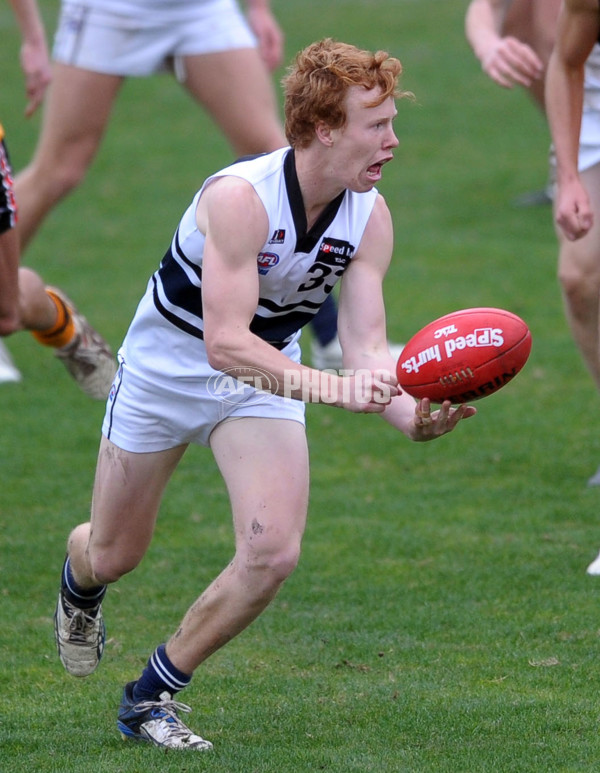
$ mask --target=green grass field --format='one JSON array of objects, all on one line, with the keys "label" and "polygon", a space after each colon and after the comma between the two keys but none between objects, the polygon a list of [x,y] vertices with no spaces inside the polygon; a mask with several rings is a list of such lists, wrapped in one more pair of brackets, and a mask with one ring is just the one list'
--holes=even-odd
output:
[{"label": "green grass field", "polygon": [[[555,275],[556,247],[550,208],[518,209],[514,197],[545,184],[548,131],[523,93],[502,91],[486,80],[463,38],[464,0],[274,0],[274,9],[286,31],[288,60],[302,46],[327,34],[368,48],[386,48],[404,61],[403,86],[416,94],[416,103],[399,103],[400,147],[380,186],[393,212],[396,234],[395,257],[386,286],[390,339],[405,340],[429,320],[460,306],[505,306],[528,320],[535,342],[525,371],[502,392],[479,403],[479,415],[436,443],[413,446],[376,417],[354,416],[320,406],[308,406],[313,492],[302,562],[271,607],[251,628],[203,666],[182,698],[194,707],[189,724],[216,744],[213,755],[175,754],[120,742],[114,719],[123,683],[135,677],[154,646],[169,635],[190,602],[231,556],[232,540],[226,495],[209,451],[191,448],[171,482],[153,544],[141,567],[110,590],[105,606],[108,634],[105,659],[96,674],[80,682],[65,674],[53,649],[52,618],[66,536],[72,526],[87,517],[103,407],[82,396],[53,357],[22,333],[7,342],[25,380],[1,388],[0,481],[1,674],[0,769],[8,771],[142,773],[197,770],[224,773],[480,773],[598,771],[599,580],[586,576],[585,568],[600,546],[599,492],[584,485],[600,462],[598,399],[567,331]],[[167,76],[126,83],[102,149],[84,185],[52,214],[23,260],[71,294],[116,349],[184,207],[205,176],[231,159],[229,149],[206,117]],[[35,143],[40,117],[26,123],[16,28],[6,3],[0,9],[1,113],[15,170],[27,163]],[[50,29],[54,28],[57,0],[41,3]]]}]

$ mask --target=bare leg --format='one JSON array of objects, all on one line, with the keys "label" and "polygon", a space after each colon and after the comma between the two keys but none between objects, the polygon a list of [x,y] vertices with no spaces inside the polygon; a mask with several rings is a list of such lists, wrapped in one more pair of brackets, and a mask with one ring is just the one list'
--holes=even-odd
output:
[{"label": "bare leg", "polygon": [[[14,301],[17,296],[19,266],[19,246],[18,235],[13,227],[0,234],[0,336],[8,335],[21,329],[18,304]],[[0,178],[0,186],[3,182]]]},{"label": "bare leg", "polygon": [[6,336],[22,330],[46,330],[52,327],[57,319],[57,307],[45,292],[45,284],[39,275],[29,269],[19,267],[19,241],[16,229],[12,228],[0,235],[0,336]]},{"label": "bare leg", "polygon": [[52,327],[57,319],[57,312],[56,305],[47,294],[45,290],[46,285],[40,276],[29,268],[19,268],[19,295],[20,315],[22,328],[28,330],[46,330]]},{"label": "bare leg", "polygon": [[185,76],[184,85],[194,98],[208,110],[237,154],[242,155],[272,151],[288,144],[278,114],[274,89],[271,78],[256,49],[241,49],[232,51],[184,57]]},{"label": "bare leg", "polygon": [[123,79],[119,77],[95,73],[56,62],[53,69],[53,79],[47,95],[41,132],[32,162],[15,177],[15,193],[20,213],[18,228],[23,250],[26,246],[50,210],[82,180],[98,149],[110,114],[111,108]]},{"label": "bare leg", "polygon": [[212,450],[227,485],[232,507],[236,542],[236,552],[232,562],[211,584],[187,612],[178,631],[167,643],[167,654],[176,667],[189,674],[211,654],[237,635],[259,615],[274,597],[283,582],[296,566],[306,519],[308,491],[308,456],[304,427],[297,422],[272,419],[240,419],[222,423],[213,433],[211,440]]},{"label": "bare leg", "polygon": [[[585,237],[574,242],[567,241],[559,230],[557,232],[559,243],[559,278],[562,288],[567,319],[574,339],[583,357],[584,361],[599,391],[600,388],[600,217],[596,217],[594,226]],[[582,179],[590,197],[594,213],[600,213],[600,164],[582,173]]]},{"label": "bare leg", "polygon": [[100,445],[93,496],[91,521],[80,525],[74,529],[69,538],[68,549],[73,573],[78,583],[85,588],[116,581],[124,574],[135,568],[145,553],[152,537],[160,503],[165,486],[187,447],[182,446],[158,453],[137,454],[124,451],[103,436]]}]

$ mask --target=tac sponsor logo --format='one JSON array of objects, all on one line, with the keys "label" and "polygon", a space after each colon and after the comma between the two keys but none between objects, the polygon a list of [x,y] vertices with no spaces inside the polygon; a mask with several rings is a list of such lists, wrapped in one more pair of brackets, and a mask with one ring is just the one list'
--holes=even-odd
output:
[{"label": "tac sponsor logo", "polygon": [[434,331],[433,336],[434,339],[438,339],[446,337],[458,332],[456,325],[452,324],[447,326],[440,328]]},{"label": "tac sponsor logo", "polygon": [[238,404],[243,401],[246,405],[263,403],[269,400],[278,389],[278,381],[272,374],[265,370],[253,367],[250,375],[247,368],[233,367],[224,370],[210,377],[208,384],[208,390],[210,394],[227,403]]},{"label": "tac sponsor logo", "polygon": [[257,260],[258,270],[259,274],[263,275],[267,274],[269,270],[278,264],[280,259],[276,253],[268,252],[262,252],[258,254]]}]

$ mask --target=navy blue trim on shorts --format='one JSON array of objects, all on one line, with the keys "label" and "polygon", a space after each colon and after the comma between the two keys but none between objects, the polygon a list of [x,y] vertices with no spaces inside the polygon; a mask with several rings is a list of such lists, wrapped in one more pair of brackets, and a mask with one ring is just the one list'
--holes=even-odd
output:
[{"label": "navy blue trim on shorts", "polygon": [[123,381],[124,371],[123,366],[124,362],[121,358],[119,365],[117,376],[114,381],[110,391],[109,398],[111,402],[110,408],[107,412],[108,416],[108,426],[106,434],[107,439],[111,440],[111,435],[113,420],[113,414],[119,392]]}]

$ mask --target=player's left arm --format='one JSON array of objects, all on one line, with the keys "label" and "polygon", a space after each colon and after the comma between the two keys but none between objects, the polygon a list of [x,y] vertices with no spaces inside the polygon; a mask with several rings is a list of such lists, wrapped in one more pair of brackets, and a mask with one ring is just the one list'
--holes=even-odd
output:
[{"label": "player's left arm", "polygon": [[[383,293],[383,282],[391,260],[393,245],[393,226],[390,212],[382,196],[378,196],[360,244],[342,281],[339,303],[338,322],[338,331],[342,347],[344,368],[354,371],[362,369],[389,374],[391,381],[395,379],[396,363],[389,351],[387,340],[385,307]],[[392,399],[381,416],[412,440],[423,441],[434,439],[452,430],[461,419],[476,414],[476,408],[464,405],[454,409],[449,402],[443,404],[440,409],[432,412],[429,399],[416,400],[403,392]]]},{"label": "player's left arm", "polygon": [[386,331],[386,319],[382,289],[383,279],[390,264],[393,242],[393,232],[390,212],[382,196],[378,196],[361,241],[341,283],[338,318],[338,331],[342,347],[344,368],[355,370],[360,369],[395,371],[395,366],[388,349]]}]

